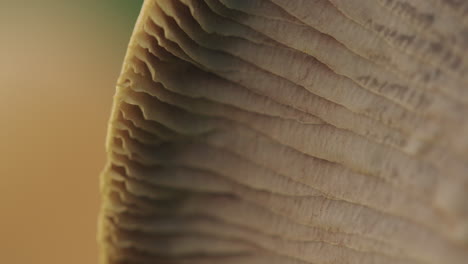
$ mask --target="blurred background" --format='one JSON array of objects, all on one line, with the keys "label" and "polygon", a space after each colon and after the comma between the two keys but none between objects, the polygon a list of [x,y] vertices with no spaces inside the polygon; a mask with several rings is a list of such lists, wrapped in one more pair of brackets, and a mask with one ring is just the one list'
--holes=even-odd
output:
[{"label": "blurred background", "polygon": [[114,89],[129,39],[141,5],[142,0],[0,0],[0,263],[57,263],[97,263],[96,224],[99,207],[99,174],[105,162],[104,142]]}]

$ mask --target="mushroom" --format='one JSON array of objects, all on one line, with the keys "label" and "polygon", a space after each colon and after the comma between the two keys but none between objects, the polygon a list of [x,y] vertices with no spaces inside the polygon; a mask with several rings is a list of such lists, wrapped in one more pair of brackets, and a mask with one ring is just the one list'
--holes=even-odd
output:
[{"label": "mushroom", "polygon": [[466,263],[468,256],[468,91],[467,17],[468,1],[416,0],[145,0],[135,28],[117,85],[107,141],[108,160],[102,175],[102,205],[99,233],[102,263],[295,263]]}]

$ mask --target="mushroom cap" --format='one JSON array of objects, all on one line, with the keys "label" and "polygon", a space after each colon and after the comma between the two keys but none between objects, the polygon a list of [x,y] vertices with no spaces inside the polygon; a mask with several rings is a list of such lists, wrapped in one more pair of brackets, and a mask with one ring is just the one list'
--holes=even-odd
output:
[{"label": "mushroom cap", "polygon": [[443,1],[422,1],[274,0],[146,0],[129,45],[117,86],[107,142],[108,160],[102,175],[103,204],[100,221],[100,240],[103,263],[331,263],[465,263],[468,258],[468,124],[467,55],[464,51],[467,44],[460,34],[468,25],[465,14],[468,3],[458,9]]}]

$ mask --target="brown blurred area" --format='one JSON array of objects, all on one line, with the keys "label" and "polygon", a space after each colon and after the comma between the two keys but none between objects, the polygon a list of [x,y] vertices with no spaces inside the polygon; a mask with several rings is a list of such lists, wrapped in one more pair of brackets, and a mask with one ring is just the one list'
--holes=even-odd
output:
[{"label": "brown blurred area", "polygon": [[99,206],[99,174],[104,165],[105,155],[104,142],[114,89],[129,38],[142,1],[129,0],[39,1],[10,1],[0,0],[0,206],[0,263],[68,263],[97,263],[96,229]]}]

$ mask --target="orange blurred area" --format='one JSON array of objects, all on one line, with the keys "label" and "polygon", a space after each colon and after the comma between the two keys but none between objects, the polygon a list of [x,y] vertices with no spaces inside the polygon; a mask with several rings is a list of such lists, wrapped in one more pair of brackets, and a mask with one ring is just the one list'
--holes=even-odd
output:
[{"label": "orange blurred area", "polygon": [[114,89],[129,38],[142,1],[129,0],[31,1],[0,1],[0,203],[0,263],[68,263],[97,263],[96,229],[99,206],[99,174],[105,162],[105,137]]}]

